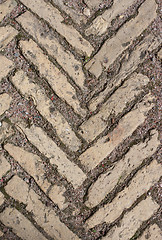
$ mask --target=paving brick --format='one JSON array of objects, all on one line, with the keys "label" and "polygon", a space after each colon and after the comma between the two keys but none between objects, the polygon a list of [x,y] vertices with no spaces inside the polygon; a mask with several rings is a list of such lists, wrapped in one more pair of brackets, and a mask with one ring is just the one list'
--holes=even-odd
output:
[{"label": "paving brick", "polygon": [[124,116],[119,122],[119,123],[115,129],[107,135],[102,138],[99,139],[93,146],[88,149],[82,154],[80,155],[79,159],[83,165],[84,165],[89,169],[87,170],[91,170],[96,166],[115,149],[118,145],[135,131],[137,127],[143,123],[146,118],[146,115],[148,112],[154,105],[155,104],[151,103],[153,101],[153,97],[149,94],[145,96],[145,98],[141,101],[143,102],[138,103],[133,110]]},{"label": "paving brick", "polygon": [[108,235],[102,238],[104,240],[129,240],[135,233],[142,223],[142,222],[147,220],[156,212],[158,208],[158,204],[153,201],[152,201],[150,197],[149,197],[145,200],[144,200],[137,205],[134,209],[126,214],[125,215],[121,222],[120,228],[116,226],[109,231]]},{"label": "paving brick", "polygon": [[65,50],[63,46],[59,44],[58,40],[55,37],[52,33],[52,31],[48,32],[48,34],[47,35],[47,31],[44,27],[44,26],[35,16],[28,12],[24,13],[24,14],[17,18],[17,20],[28,33],[32,35],[34,39],[46,49],[50,55],[52,55],[68,74],[72,77],[76,84],[82,88],[82,90],[87,90],[84,86],[85,77],[83,72],[81,63],[73,57],[75,56],[67,50]]},{"label": "paving brick", "polygon": [[100,111],[95,115],[89,118],[87,122],[85,122],[81,125],[81,129],[80,134],[89,142],[93,140],[105,129],[107,125],[107,121],[111,114],[115,117],[125,109],[128,103],[135,99],[136,96],[142,92],[142,88],[148,84],[149,80],[145,75],[139,74],[134,73],[129,79],[129,80],[124,83],[122,87],[118,88],[118,89],[103,105],[100,109]]},{"label": "paving brick", "polygon": [[9,109],[11,101],[12,101],[12,99],[8,94],[4,93],[5,94],[1,94],[0,97],[0,114],[1,116],[4,112],[5,114],[5,111]]},{"label": "paving brick", "polygon": [[160,37],[156,37],[152,34],[150,34],[144,38],[144,40],[140,42],[140,43],[134,50],[124,63],[123,62],[119,72],[114,78],[110,79],[107,86],[105,90],[100,93],[97,97],[93,98],[90,102],[89,109],[92,111],[96,110],[97,105],[103,101],[106,96],[107,95],[116,87],[120,85],[123,80],[137,68],[138,64],[142,63],[144,59],[142,56],[144,55],[145,57],[145,53],[148,49],[148,51],[152,51],[153,50],[159,46],[161,41]]},{"label": "paving brick", "polygon": [[[8,191],[11,195],[14,198],[27,205],[26,209],[32,213],[35,220],[50,236],[59,240],[68,240],[66,239],[73,240],[79,240],[79,238],[72,232],[66,227],[66,225],[61,222],[56,214],[51,208],[46,206],[40,201],[40,197],[31,189],[29,189],[28,185],[22,180],[19,178],[15,176],[8,184]],[[22,191],[16,192],[15,185],[15,183],[18,189],[18,187],[23,188],[28,190],[25,190],[27,197],[26,199],[22,199],[21,192]],[[16,178],[16,180],[13,179]]]},{"label": "paving brick", "polygon": [[68,104],[72,106],[77,113],[83,115],[81,116],[86,116],[86,111],[82,109],[81,108],[78,100],[77,97],[75,89],[72,86],[67,80],[66,76],[61,73],[57,67],[49,61],[47,56],[45,56],[43,52],[34,41],[30,40],[31,41],[22,41],[21,40],[20,45],[25,56],[37,66],[41,76],[46,78],[51,86],[58,96],[62,98],[63,100],[67,101]]},{"label": "paving brick", "polygon": [[98,35],[102,35],[107,29],[107,28],[111,26],[111,21],[123,12],[136,1],[132,0],[128,1],[122,0],[114,0],[112,7],[107,10],[101,15],[96,18],[95,19],[92,23],[92,24],[85,32],[86,35],[94,34]]},{"label": "paving brick", "polygon": [[115,199],[110,203],[106,205],[94,214],[87,222],[87,223],[90,228],[102,222],[112,223],[110,222],[112,222],[120,216],[124,209],[130,208],[133,203],[134,203],[136,199],[149,190],[150,187],[156,183],[159,179],[162,173],[162,168],[160,164],[157,164],[156,160],[154,160],[149,166],[145,167],[137,173],[135,177],[132,180],[129,186],[119,193]]},{"label": "paving brick", "polygon": [[0,220],[7,226],[12,228],[13,232],[17,234],[20,237],[25,240],[32,240],[30,239],[39,240],[46,240],[46,239],[32,224],[32,223],[19,212],[15,209],[8,207],[1,213],[0,214]]},{"label": "paving brick", "polygon": [[54,185],[49,192],[48,196],[49,196],[52,201],[57,204],[60,209],[62,210],[68,206],[68,203],[65,202],[65,197],[62,195],[64,194],[66,190],[65,187],[56,185]]},{"label": "paving brick", "polygon": [[7,144],[6,143],[5,148],[14,159],[33,177],[42,190],[46,192],[50,186],[51,185],[47,180],[46,178],[44,166],[40,157],[35,154],[28,152],[19,147],[15,146],[11,144]]},{"label": "paving brick", "polygon": [[96,182],[90,187],[88,196],[88,200],[86,201],[86,205],[89,207],[93,207],[101,202],[110,191],[114,188],[116,184],[122,183],[131,172],[140,165],[145,158],[149,157],[154,154],[156,150],[160,143],[158,139],[158,132],[156,131],[152,131],[151,134],[152,136],[150,140],[133,146],[129,151],[120,161],[116,163],[105,173],[100,175]]},{"label": "paving brick", "polygon": [[[95,56],[92,60],[90,60],[86,66],[87,69],[97,77],[101,75],[103,68],[103,66],[106,70],[124,50],[131,44],[133,40],[143,32],[156,17],[157,3],[153,0],[146,0],[139,9],[139,14],[133,19],[128,22],[122,27],[119,30],[115,36],[105,42],[101,49]],[[145,19],[145,21],[142,20]]]},{"label": "paving brick", "polygon": [[40,87],[40,86],[30,80],[23,71],[18,71],[12,79],[13,82],[17,89],[19,89],[23,95],[32,97],[38,110],[42,115],[45,118],[52,124],[56,131],[60,139],[73,151],[77,151],[79,148],[81,144],[80,140],[78,139],[68,123],[64,117],[56,110],[55,109],[52,113],[50,109],[54,107],[51,100],[46,96],[45,91],[45,90]]},{"label": "paving brick", "polygon": [[58,168],[59,173],[65,177],[66,177],[69,182],[71,182],[74,187],[75,188],[82,184],[83,181],[85,180],[86,176],[78,166],[69,160],[68,159],[66,155],[46,134],[41,128],[33,126],[29,129],[30,128],[26,128],[22,125],[20,125],[21,128],[26,135],[29,141],[31,141],[39,150],[41,152],[47,157],[50,159],[51,164],[56,164]]},{"label": "paving brick", "polygon": [[18,31],[14,29],[14,28],[10,26],[5,26],[7,27],[0,27],[0,50],[4,49],[8,44],[18,33]]},{"label": "paving brick", "polygon": [[5,1],[6,2],[0,4],[0,21],[2,21],[4,17],[12,11],[14,7],[16,7],[17,4],[16,1],[12,0],[9,0]]},{"label": "paving brick", "polygon": [[4,202],[4,196],[0,191],[0,207]]},{"label": "paving brick", "polygon": [[5,57],[6,56],[2,56],[0,53],[0,83],[3,77],[4,78],[9,72],[13,67],[13,62]]},{"label": "paving brick", "polygon": [[0,155],[0,178],[2,178],[5,173],[6,175],[6,172],[10,170],[10,165],[3,155],[1,153]]},{"label": "paving brick", "polygon": [[162,233],[159,227],[155,224],[152,225],[147,228],[139,239],[140,240],[147,240],[145,239],[150,240],[154,240],[152,239],[156,240],[160,240],[162,237]]},{"label": "paving brick", "polygon": [[14,134],[14,130],[13,130],[11,125],[5,122],[3,122],[1,123],[0,132],[0,145],[2,143],[8,138]]},{"label": "paving brick", "polygon": [[59,11],[50,4],[42,0],[35,0],[34,2],[31,0],[22,0],[22,2],[34,12],[36,13],[42,18],[49,22],[51,26],[55,29],[74,47],[81,52],[86,53],[88,56],[91,55],[92,51],[94,50],[93,48],[88,41],[84,39],[81,35],[73,26],[69,25],[63,23],[64,19]]}]

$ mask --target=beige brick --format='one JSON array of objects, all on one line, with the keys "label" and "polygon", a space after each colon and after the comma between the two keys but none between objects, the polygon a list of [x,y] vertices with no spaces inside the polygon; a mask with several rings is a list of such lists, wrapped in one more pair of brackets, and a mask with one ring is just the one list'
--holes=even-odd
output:
[{"label": "beige brick", "polygon": [[102,222],[112,223],[110,222],[112,222],[120,216],[124,209],[130,208],[133,203],[134,203],[136,199],[149,190],[149,188],[157,182],[162,174],[162,168],[160,164],[157,164],[156,160],[154,160],[149,166],[145,167],[137,173],[135,177],[132,180],[129,186],[119,193],[115,199],[109,204],[106,205],[94,214],[87,222],[87,223],[90,228]]},{"label": "beige brick", "polygon": [[134,73],[129,79],[129,80],[124,83],[122,87],[121,87],[106,101],[97,114],[88,119],[88,121],[83,123],[81,126],[81,130],[79,133],[89,142],[93,140],[106,128],[107,124],[106,120],[110,117],[111,113],[114,116],[116,116],[123,111],[126,107],[128,103],[135,99],[135,97],[141,93],[142,92],[142,88],[148,84],[149,80],[147,77],[141,74]]},{"label": "beige brick", "polygon": [[0,207],[4,202],[4,196],[0,191]]},{"label": "beige brick", "polygon": [[149,157],[154,154],[156,150],[160,143],[158,139],[158,132],[154,130],[151,133],[152,137],[150,140],[133,146],[129,151],[120,161],[116,163],[105,173],[99,176],[99,177],[95,183],[90,187],[88,196],[88,200],[86,201],[86,205],[89,207],[93,207],[101,202],[102,198],[103,200],[107,194],[114,188],[116,184],[123,182],[128,175],[136,168],[140,165],[145,158]]},{"label": "beige brick", "polygon": [[107,28],[111,26],[111,21],[123,12],[136,1],[132,0],[128,1],[122,0],[114,0],[112,7],[107,10],[101,15],[96,18],[95,19],[92,23],[92,25],[85,31],[86,35],[94,34],[98,35],[102,35],[107,29]]},{"label": "beige brick", "polygon": [[[33,217],[38,224],[47,232],[50,236],[59,240],[68,240],[66,239],[73,240],[78,240],[79,238],[68,229],[65,224],[64,224],[60,221],[58,216],[56,214],[51,208],[46,206],[40,201],[40,197],[31,189],[29,189],[28,185],[23,181],[19,178],[15,176],[16,180],[13,179],[8,183],[9,189],[8,191],[12,193],[12,197],[27,205],[26,209],[31,212],[33,213]],[[19,188],[25,189],[26,195],[27,193],[27,197],[26,199],[22,199],[22,193],[20,190],[19,193],[11,190],[16,188],[15,187],[15,183],[18,189]]]},{"label": "beige brick", "polygon": [[14,130],[13,130],[11,125],[3,121],[1,126],[0,129],[0,143],[2,143],[8,138],[14,134]]},{"label": "beige brick", "polygon": [[45,56],[43,52],[34,41],[30,40],[31,41],[22,41],[21,40],[20,45],[22,48],[24,55],[37,66],[41,76],[46,78],[51,86],[58,96],[60,96],[63,100],[67,101],[68,104],[72,106],[77,113],[82,115],[84,116],[86,115],[86,111],[82,109],[81,108],[78,100],[77,97],[75,89],[72,86],[67,80],[66,76],[61,73],[57,67],[49,61],[47,56]]},{"label": "beige brick", "polygon": [[1,179],[3,175],[7,173],[6,172],[10,170],[10,165],[7,160],[6,160],[2,154],[0,154],[0,177]]},{"label": "beige brick", "polygon": [[7,27],[0,27],[0,50],[4,49],[13,38],[17,35],[18,31],[14,29],[14,28],[10,26],[5,26]]},{"label": "beige brick", "polygon": [[155,224],[152,225],[147,228],[139,239],[140,240],[147,240],[145,239],[150,240],[161,240],[162,238],[162,233],[159,227]]},{"label": "beige brick", "polygon": [[[102,72],[103,66],[106,69],[110,66],[121,53],[131,44],[133,40],[143,32],[156,17],[157,3],[153,0],[146,0],[139,9],[139,13],[136,17],[125,24],[119,30],[115,36],[105,42],[101,49],[95,56],[86,66],[87,69],[97,77],[99,77]],[[145,21],[142,20],[145,19]]]},{"label": "beige brick", "polygon": [[137,205],[134,209],[126,214],[125,215],[121,222],[121,223],[120,227],[114,226],[109,232],[103,239],[104,240],[129,240],[135,233],[142,223],[142,222],[147,220],[156,212],[158,208],[158,204],[152,201],[150,197],[149,197],[145,200],[144,200]]},{"label": "beige brick", "polygon": [[56,164],[61,175],[62,175],[67,178],[67,180],[73,184],[74,188],[75,188],[82,184],[83,181],[85,180],[86,176],[78,166],[69,160],[68,159],[66,155],[46,134],[41,128],[33,126],[29,129],[30,128],[26,128],[22,125],[20,125],[21,128],[26,135],[29,141],[31,141],[39,150],[41,152],[47,157],[50,159],[51,164]]},{"label": "beige brick", "polygon": [[6,2],[0,4],[0,21],[2,21],[2,20],[6,15],[10,13],[17,4],[16,1],[12,0],[9,0],[5,1]]},{"label": "beige brick", "polygon": [[42,190],[46,192],[48,189],[50,185],[46,178],[44,166],[40,157],[35,154],[28,152],[19,147],[17,147],[11,144],[7,144],[6,143],[5,148],[14,159],[33,177]]},{"label": "beige brick", "polygon": [[68,203],[65,203],[65,197],[63,195],[65,192],[66,191],[65,187],[56,185],[55,184],[49,192],[49,196],[52,201],[58,205],[58,206],[61,210],[67,207],[68,205]]},{"label": "beige brick", "polygon": [[27,12],[17,18],[17,20],[28,33],[32,35],[34,39],[46,49],[50,55],[52,55],[68,74],[74,79],[75,83],[79,86],[84,90],[87,90],[84,86],[85,77],[82,69],[82,65],[79,61],[75,59],[73,54],[63,48],[62,44],[61,46],[58,41],[52,33],[53,32],[48,32],[48,35],[43,25],[35,16],[28,12]]},{"label": "beige brick", "polygon": [[46,238],[34,227],[30,221],[21,214],[18,210],[8,207],[1,213],[0,214],[0,219],[2,222],[4,224],[9,227],[11,227],[14,233],[15,233],[24,240],[32,240],[30,239],[39,240],[46,240]]},{"label": "beige brick", "polygon": [[2,56],[0,53],[0,83],[3,77],[4,78],[9,72],[13,67],[13,62],[5,57],[6,56]]},{"label": "beige brick", "polygon": [[88,56],[91,55],[91,54],[94,49],[87,40],[84,39],[80,34],[72,25],[68,25],[63,23],[64,19],[61,15],[60,12],[49,3],[46,2],[42,0],[35,0],[34,2],[31,0],[22,0],[22,2],[34,12],[36,13],[42,18],[49,22],[51,26],[59,32],[71,45],[81,52],[86,53]]},{"label": "beige brick", "polygon": [[12,99],[8,94],[4,93],[5,94],[1,94],[0,97],[0,115],[2,115],[5,111],[9,109],[11,101],[12,101]]},{"label": "beige brick", "polygon": [[83,165],[84,165],[90,170],[97,166],[102,160],[106,157],[122,142],[135,131],[137,127],[143,123],[146,118],[146,115],[148,112],[154,105],[155,104],[151,103],[153,101],[153,97],[149,94],[143,99],[143,101],[137,104],[134,109],[123,117],[119,122],[119,123],[115,129],[107,135],[102,138],[99,139],[93,146],[88,149],[82,154],[80,155],[79,159]]},{"label": "beige brick", "polygon": [[13,82],[17,89],[19,89],[22,93],[24,95],[27,97],[32,96],[35,103],[36,107],[41,114],[45,118],[52,124],[56,131],[60,139],[73,151],[77,151],[81,145],[80,141],[72,130],[70,126],[64,117],[56,110],[52,112],[49,110],[54,107],[53,106],[52,101],[47,97],[44,89],[30,80],[23,71],[18,71],[12,79]]},{"label": "beige brick", "polygon": [[162,58],[162,48],[158,53],[158,56],[161,60]]},{"label": "beige brick", "polygon": [[144,38],[144,40],[140,42],[140,43],[134,50],[128,58],[128,60],[122,63],[122,65],[119,73],[113,78],[109,81],[106,89],[100,93],[97,97],[93,98],[90,102],[89,109],[92,111],[96,110],[97,105],[103,101],[106,96],[107,95],[115,88],[113,87],[118,87],[125,78],[130,74],[137,68],[138,64],[143,62],[143,58],[141,57],[143,53],[148,50],[148,51],[152,51],[153,50],[159,46],[161,41],[160,37],[156,37],[152,34],[149,34],[148,36]]}]

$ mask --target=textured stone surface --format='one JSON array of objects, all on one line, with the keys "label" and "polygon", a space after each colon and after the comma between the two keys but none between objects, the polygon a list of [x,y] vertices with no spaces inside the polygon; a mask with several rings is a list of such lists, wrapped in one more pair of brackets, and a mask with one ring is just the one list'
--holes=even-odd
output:
[{"label": "textured stone surface", "polygon": [[0,53],[0,83],[3,77],[4,78],[9,72],[13,67],[13,62],[5,57],[6,56],[2,56]]},{"label": "textured stone surface", "polygon": [[11,26],[8,26],[4,27],[0,27],[0,50],[1,50],[6,47],[9,42],[17,35],[18,31],[11,27]]},{"label": "textured stone surface", "polygon": [[153,225],[147,228],[139,239],[140,240],[147,240],[145,239],[152,240],[150,239],[160,240],[162,237],[162,233],[159,227],[155,224],[153,224]]},{"label": "textured stone surface", "polygon": [[12,0],[8,0],[2,3],[0,2],[1,3],[0,8],[0,21],[2,21],[5,16],[10,13],[17,4],[16,1]]},{"label": "textured stone surface", "polygon": [[0,97],[0,115],[2,115],[5,111],[9,109],[11,101],[12,101],[12,99],[8,94],[4,93],[5,94],[1,94]]},{"label": "textured stone surface", "polygon": [[6,172],[10,170],[10,165],[6,159],[1,153],[0,156],[0,180],[5,173],[6,175]]},{"label": "textured stone surface", "polygon": [[2,193],[0,191],[0,204],[1,206],[4,202],[4,197]]}]

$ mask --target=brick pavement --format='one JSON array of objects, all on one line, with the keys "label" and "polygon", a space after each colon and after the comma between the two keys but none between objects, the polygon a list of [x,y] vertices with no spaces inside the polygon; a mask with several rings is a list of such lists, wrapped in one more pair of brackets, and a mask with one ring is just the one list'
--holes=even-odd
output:
[{"label": "brick pavement", "polygon": [[159,0],[137,0],[125,1],[87,0],[83,1],[75,0],[1,0],[0,5],[0,183],[0,239],[27,240],[36,239],[61,240],[95,240],[99,239],[124,240],[147,239],[152,240],[161,239],[161,177],[162,173],[160,153],[160,110],[161,106],[160,95],[161,46],[160,29],[160,11],[161,4]]}]

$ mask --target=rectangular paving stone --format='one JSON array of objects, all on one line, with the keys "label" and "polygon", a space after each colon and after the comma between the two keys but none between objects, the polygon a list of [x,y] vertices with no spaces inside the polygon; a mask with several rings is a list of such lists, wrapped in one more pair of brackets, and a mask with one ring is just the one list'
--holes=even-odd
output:
[{"label": "rectangular paving stone", "polygon": [[152,130],[154,131],[151,131],[151,136],[152,136],[150,140],[146,139],[146,141],[133,146],[129,151],[121,160],[116,163],[105,173],[100,175],[96,182],[90,187],[88,195],[88,199],[85,204],[89,207],[93,207],[100,203],[106,196],[117,184],[122,183],[131,172],[141,164],[144,159],[149,157],[152,156],[155,152],[160,143],[158,139],[158,133],[156,130]]},{"label": "rectangular paving stone", "polygon": [[80,168],[75,164],[69,160],[64,152],[51,140],[41,128],[33,126],[29,129],[30,128],[26,128],[22,125],[20,125],[21,128],[26,135],[29,141],[39,149],[39,151],[49,158],[51,164],[53,164],[57,165],[59,173],[66,178],[70,182],[71,182],[74,187],[75,188],[76,188],[82,184],[86,177],[86,176]]},{"label": "rectangular paving stone", "polygon": [[155,224],[152,225],[147,228],[146,229],[142,235],[143,236],[139,237],[139,240],[146,240],[146,239],[150,240],[155,239],[153,240],[158,240],[162,239],[162,233],[159,227]]},{"label": "rectangular paving stone", "polygon": [[64,186],[61,186],[56,185],[52,186],[51,190],[50,190],[48,195],[51,200],[58,205],[58,207],[62,210],[67,207],[68,207],[68,203],[66,202],[65,201],[65,197],[62,195],[64,194],[66,190]]},{"label": "rectangular paving stone", "polygon": [[13,135],[15,131],[13,129],[11,125],[12,124],[5,123],[7,122],[2,121],[0,129],[0,145],[2,143],[8,138]]},{"label": "rectangular paving stone", "polygon": [[4,147],[15,160],[31,175],[40,187],[42,190],[46,192],[50,186],[51,185],[46,178],[44,166],[40,157],[30,152],[26,151],[23,149],[12,144],[7,143]]},{"label": "rectangular paving stone", "polygon": [[45,48],[50,55],[52,55],[63,68],[73,79],[76,84],[84,90],[86,91],[86,89],[84,86],[85,77],[82,68],[82,63],[75,59],[74,55],[67,50],[66,51],[62,45],[60,45],[60,44],[53,34],[52,31],[48,32],[47,31],[44,26],[34,15],[29,12],[27,12],[18,17],[17,20],[22,26],[36,41],[37,42]]},{"label": "rectangular paving stone", "polygon": [[28,7],[34,12],[40,16],[38,17],[40,17],[46,20],[53,28],[57,30],[57,32],[61,34],[70,44],[78,50],[83,53],[86,53],[88,56],[91,55],[91,54],[94,49],[88,41],[84,39],[80,33],[71,25],[66,25],[68,24],[63,23],[64,19],[58,9],[54,8],[51,4],[46,2],[42,0],[34,0],[36,1],[30,0],[22,0],[22,3],[26,5]]},{"label": "rectangular paving stone", "polygon": [[12,27],[10,26],[6,26],[4,27],[0,27],[0,50],[4,49],[9,43],[18,33],[18,31]]},{"label": "rectangular paving stone", "polygon": [[0,214],[0,219],[2,222],[4,224],[9,227],[11,227],[14,233],[15,233],[24,240],[32,240],[30,239],[37,240],[46,240],[46,239],[32,224],[28,219],[21,214],[18,210],[8,207],[1,213]]},{"label": "rectangular paving stone", "polygon": [[2,21],[4,17],[12,11],[14,7],[16,7],[17,4],[16,1],[12,0],[8,0],[0,4],[0,23]]},{"label": "rectangular paving stone", "polygon": [[93,140],[105,129],[107,125],[107,121],[111,114],[115,117],[120,113],[126,108],[127,104],[134,100],[136,96],[140,94],[143,91],[142,88],[147,85],[149,81],[148,77],[145,76],[141,74],[134,73],[123,85],[122,87],[118,88],[116,92],[104,103],[97,114],[91,117],[79,127],[82,129],[79,132],[82,136],[84,138],[89,142]]},{"label": "rectangular paving stone", "polygon": [[58,68],[51,62],[49,61],[47,56],[45,56],[43,52],[38,46],[35,42],[30,39],[30,41],[20,41],[20,45],[22,49],[24,55],[37,66],[41,76],[46,78],[53,89],[59,97],[60,97],[70,105],[73,107],[75,112],[83,116],[87,115],[86,114],[86,111],[81,108],[79,102],[77,98],[76,92],[74,88],[67,80],[66,76],[62,74]]},{"label": "rectangular paving stone", "polygon": [[[139,9],[139,13],[136,17],[132,19],[121,27],[115,36],[105,42],[101,49],[94,57],[94,58],[87,63],[86,68],[97,77],[101,75],[103,67],[106,69],[110,66],[121,53],[129,46],[130,46],[134,39],[142,33],[156,17],[157,15],[156,11],[157,9],[157,5],[155,1],[153,0],[146,0],[141,6]],[[145,19],[145,21],[142,20]]]},{"label": "rectangular paving stone", "polygon": [[148,197],[147,199],[140,202],[134,209],[129,212],[125,214],[124,218],[122,219],[120,227],[114,226],[104,238],[103,236],[103,240],[129,240],[135,233],[138,229],[142,223],[142,222],[147,220],[157,211],[158,207],[159,207],[157,203],[151,200],[151,197]]},{"label": "rectangular paving stone", "polygon": [[2,115],[4,113],[6,113],[4,112],[10,108],[10,106],[12,99],[7,93],[4,93],[0,95],[0,115]]},{"label": "rectangular paving stone", "polygon": [[162,168],[160,164],[159,165],[155,159],[149,166],[145,167],[137,173],[133,179],[131,181],[130,185],[118,194],[114,200],[110,203],[105,205],[104,207],[99,209],[87,222],[88,226],[91,228],[100,223],[107,222],[107,223],[111,223],[120,216],[124,209],[130,208],[133,203],[134,203],[136,199],[149,190],[149,188],[155,184],[159,179],[161,176],[162,172]]},{"label": "rectangular paving stone", "polygon": [[115,129],[107,135],[102,138],[99,139],[93,146],[89,148],[83,153],[79,156],[79,159],[83,165],[84,165],[89,169],[87,170],[91,170],[95,167],[106,157],[121,143],[136,130],[136,128],[142,124],[146,118],[146,115],[148,112],[154,105],[152,102],[153,101],[153,97],[149,94],[148,93],[142,101],[143,102],[138,103],[133,110],[124,116],[119,122],[119,123]]},{"label": "rectangular paving stone", "polygon": [[133,52],[131,54],[127,59],[127,61],[124,61],[119,72],[114,78],[110,79],[107,86],[105,90],[100,93],[97,97],[95,97],[90,101],[89,106],[90,111],[92,111],[96,110],[96,108],[112,90],[116,87],[118,87],[125,78],[134,71],[135,71],[138,66],[138,64],[142,63],[144,58],[142,57],[146,50],[147,51],[151,51],[155,49],[159,46],[161,41],[160,37],[156,37],[152,34],[150,34],[147,36],[141,41],[139,45],[137,45]]},{"label": "rectangular paving stone", "polygon": [[1,152],[0,157],[0,180],[3,176],[4,175],[8,172],[7,171],[11,170],[10,169],[10,165],[6,159],[2,154]]},{"label": "rectangular paving stone", "polygon": [[123,0],[114,0],[113,5],[112,4],[111,8],[107,9],[104,13],[93,20],[92,24],[85,32],[86,35],[94,34],[97,35],[102,35],[107,29],[107,28],[111,26],[111,21],[123,12],[130,6],[135,2],[135,0],[131,0],[127,1]]},{"label": "rectangular paving stone", "polygon": [[[21,179],[17,176],[14,176],[8,183],[7,187],[5,188],[8,193],[14,198],[17,200],[26,204],[26,209],[33,214],[33,217],[36,222],[53,238],[59,240],[79,240],[79,238],[71,231],[67,228],[65,224],[60,221],[58,216],[56,214],[51,208],[46,206],[40,201],[40,197],[31,189],[29,189],[29,186]],[[26,195],[26,199],[22,199],[21,192],[16,190],[15,188],[17,185],[17,188],[21,188],[24,189],[24,195]]]},{"label": "rectangular paving stone", "polygon": [[7,75],[13,67],[13,65],[14,65],[12,61],[8,59],[4,56],[0,54],[0,83],[3,77],[4,79],[5,75],[6,77]]},{"label": "rectangular paving stone", "polygon": [[73,151],[77,151],[81,145],[80,141],[72,130],[70,126],[64,117],[56,110],[55,109],[52,113],[50,109],[54,107],[53,106],[52,102],[47,96],[44,89],[27,77],[27,76],[24,72],[20,70],[15,75],[12,79],[13,84],[14,84],[19,91],[24,95],[28,97],[32,97],[36,106],[36,107],[41,114],[46,119],[52,124],[56,131],[60,139]]}]

